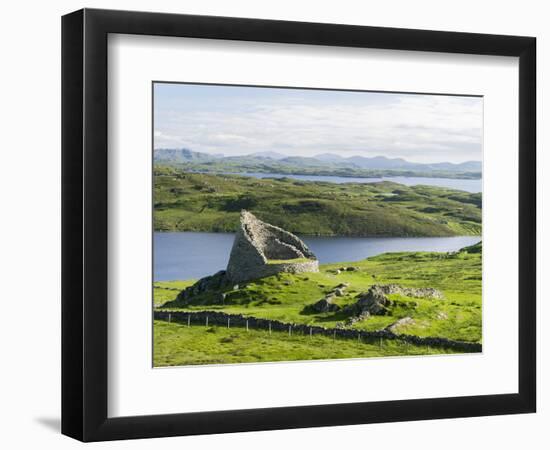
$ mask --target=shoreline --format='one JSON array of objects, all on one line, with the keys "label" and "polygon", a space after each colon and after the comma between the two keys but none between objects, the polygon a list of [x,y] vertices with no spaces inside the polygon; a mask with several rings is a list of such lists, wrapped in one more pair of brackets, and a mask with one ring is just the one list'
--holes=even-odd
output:
[{"label": "shoreline", "polygon": [[[446,235],[367,235],[346,235],[324,234],[308,234],[297,232],[292,233],[302,237],[336,238],[340,238],[385,239],[393,238],[400,239],[418,239],[427,238],[425,239],[434,238],[434,239],[441,238],[478,237],[481,239],[482,234],[468,234]],[[227,231],[192,230],[158,230],[154,229],[152,233],[198,233],[223,234],[235,234],[235,232]]]}]

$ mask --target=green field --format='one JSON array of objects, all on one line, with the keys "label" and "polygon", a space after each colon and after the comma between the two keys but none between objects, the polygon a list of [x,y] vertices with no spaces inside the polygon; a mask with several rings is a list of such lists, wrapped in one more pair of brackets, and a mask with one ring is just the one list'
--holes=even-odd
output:
[{"label": "green field", "polygon": [[[398,333],[421,336],[442,337],[459,341],[482,342],[481,260],[481,244],[456,253],[415,252],[411,253],[387,253],[358,262],[320,265],[320,273],[282,274],[230,287],[221,291],[212,291],[192,297],[189,301],[174,301],[179,290],[192,284],[194,280],[154,283],[155,306],[164,310],[183,311],[218,311],[299,324],[317,325],[329,328],[342,325],[366,331],[380,330],[408,316],[413,320],[399,327]],[[431,287],[439,290],[444,294],[444,299],[424,298],[412,298],[396,294],[387,296],[393,301],[386,315],[374,315],[350,325],[345,324],[350,315],[344,311],[320,313],[313,312],[307,307],[323,297],[341,283],[349,283],[342,296],[336,298],[335,303],[342,307],[355,303],[358,294],[365,291],[374,284],[396,284],[414,288]],[[164,328],[156,330],[155,347],[160,346],[155,355],[164,364],[181,364],[170,360],[172,352],[177,352],[177,361],[197,361],[208,360],[210,350],[200,348],[200,336],[207,336],[204,332],[198,336],[174,323],[173,333],[180,329],[182,341],[175,335],[165,341]],[[318,348],[312,348],[312,341],[298,342],[296,350],[287,357],[288,345],[268,341],[269,352],[265,353],[267,360],[301,359],[302,352],[308,355],[307,359],[330,358],[349,357],[325,355],[344,355],[355,350],[355,344],[347,342],[341,351],[320,343],[327,338],[319,337]],[[230,354],[245,345],[247,339],[258,338],[257,344],[262,348],[262,332],[258,334],[248,334],[246,339],[234,339],[235,345],[220,345],[214,337],[206,337],[214,348],[213,359],[220,358],[229,361],[241,361]],[[392,354],[405,354],[404,344],[388,343],[388,350],[393,345]],[[254,350],[244,351],[242,361],[257,361]],[[177,348],[188,340],[195,356],[186,355],[186,346]],[[354,271],[338,270],[351,265]],[[222,292],[226,295],[222,303],[219,296]],[[373,347],[374,356],[381,356]],[[233,330],[237,334],[246,332]]]},{"label": "green field", "polygon": [[354,183],[339,184],[324,182],[308,182],[286,178],[278,179],[259,179],[234,175],[221,175],[190,173],[172,167],[154,166],[154,230],[159,231],[189,231],[234,232],[238,227],[240,210],[247,209],[261,220],[299,234],[335,236],[431,236],[476,235],[481,234],[481,194],[475,194],[438,187],[418,186],[409,187],[391,182],[366,184]]},{"label": "green field", "polygon": [[264,330],[249,330],[234,328],[228,329],[222,326],[208,327],[198,325],[189,327],[183,324],[154,321],[154,367],[209,364],[241,363],[331,359],[359,358],[390,356],[425,355],[451,353],[448,350],[423,346],[415,346],[397,341],[381,341],[375,344],[318,336],[312,337],[294,334],[290,336],[286,333],[280,332],[269,333]]}]

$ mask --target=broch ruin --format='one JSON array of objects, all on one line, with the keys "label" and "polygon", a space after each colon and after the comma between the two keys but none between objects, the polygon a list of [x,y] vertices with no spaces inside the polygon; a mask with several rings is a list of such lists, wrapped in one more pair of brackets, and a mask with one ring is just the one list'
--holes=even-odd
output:
[{"label": "broch ruin", "polygon": [[[274,275],[281,272],[294,273],[319,272],[319,263],[316,257],[303,242],[295,235],[283,229],[261,221],[248,211],[242,210],[240,220],[240,225],[233,244],[227,269],[220,271],[213,275],[202,278],[179,293],[175,302],[186,302],[195,296],[210,291],[220,289],[240,283]],[[220,302],[223,303],[226,294],[220,293]]]},{"label": "broch ruin", "polygon": [[242,210],[240,220],[240,226],[236,234],[226,272],[229,279],[233,282],[242,282],[274,275],[283,272],[293,273],[312,272],[319,272],[318,260],[301,239],[286,230],[261,221],[248,211]]}]

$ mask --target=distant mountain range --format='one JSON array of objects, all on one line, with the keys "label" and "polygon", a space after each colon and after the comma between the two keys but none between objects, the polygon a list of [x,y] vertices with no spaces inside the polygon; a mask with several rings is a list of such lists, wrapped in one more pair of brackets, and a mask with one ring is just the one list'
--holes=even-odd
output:
[{"label": "distant mountain range", "polygon": [[447,172],[458,173],[481,172],[481,161],[468,161],[460,163],[443,162],[437,163],[420,163],[410,162],[400,158],[388,158],[383,156],[369,157],[358,156],[344,157],[329,153],[321,154],[311,157],[288,156],[275,152],[262,152],[238,156],[225,156],[221,154],[207,154],[183,148],[181,149],[155,149],[154,154],[155,163],[171,165],[190,164],[228,165],[232,167],[242,166],[248,170],[257,166],[273,165],[275,170],[281,167],[292,167],[306,169],[358,169],[376,171],[409,171],[426,173],[431,172]]},{"label": "distant mountain range", "polygon": [[353,156],[348,158],[328,153],[317,155],[314,158],[318,160],[336,163],[341,162],[347,162],[355,165],[360,168],[398,170],[434,170],[465,171],[481,171],[481,161],[468,161],[460,163],[440,162],[442,163],[416,163],[407,161],[401,158],[389,158],[382,156],[371,157]]},{"label": "distant mountain range", "polygon": [[181,149],[158,149],[154,150],[154,161],[161,163],[182,163],[202,161],[209,161],[215,159],[223,158],[224,154],[214,154],[214,155],[192,151],[188,149],[183,148]]}]

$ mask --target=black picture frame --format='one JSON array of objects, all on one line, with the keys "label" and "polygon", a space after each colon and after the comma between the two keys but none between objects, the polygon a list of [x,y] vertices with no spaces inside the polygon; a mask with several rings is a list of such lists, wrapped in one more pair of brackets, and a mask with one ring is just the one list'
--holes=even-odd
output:
[{"label": "black picture frame", "polygon": [[[62,433],[83,441],[92,441],[342,425],[536,412],[536,72],[536,39],[531,37],[462,33],[235,18],[84,9],[62,17]],[[514,56],[519,58],[519,293],[519,384],[517,393],[473,396],[271,408],[109,418],[107,414],[108,387],[107,372],[107,236],[107,38],[110,33],[249,41],[490,55]]]}]

